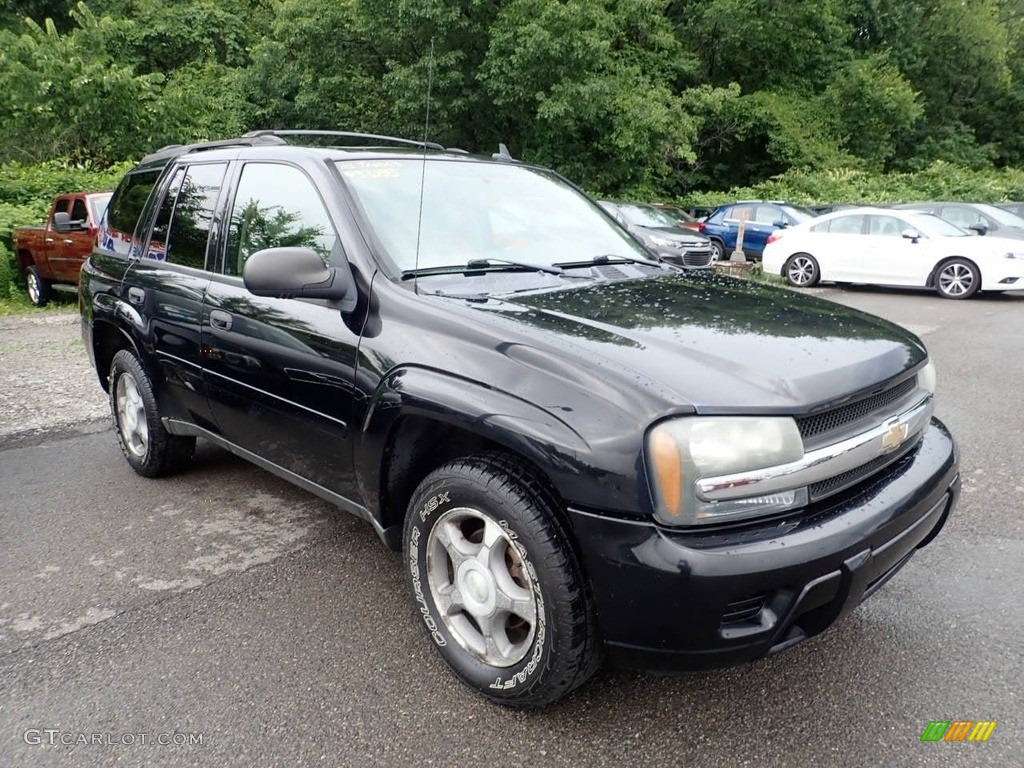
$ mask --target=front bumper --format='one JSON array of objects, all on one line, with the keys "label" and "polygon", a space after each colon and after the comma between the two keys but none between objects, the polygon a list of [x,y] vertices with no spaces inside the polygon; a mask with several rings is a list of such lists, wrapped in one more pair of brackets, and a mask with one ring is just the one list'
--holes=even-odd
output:
[{"label": "front bumper", "polygon": [[607,653],[613,662],[650,669],[669,670],[710,668],[752,660],[791,646],[828,628],[879,588],[941,530],[959,497],[958,459],[954,440],[942,422],[932,419],[917,447],[897,463],[848,491],[814,505],[800,515],[769,522],[712,531],[676,531],[652,523],[622,520],[574,509],[569,510],[593,588]]}]

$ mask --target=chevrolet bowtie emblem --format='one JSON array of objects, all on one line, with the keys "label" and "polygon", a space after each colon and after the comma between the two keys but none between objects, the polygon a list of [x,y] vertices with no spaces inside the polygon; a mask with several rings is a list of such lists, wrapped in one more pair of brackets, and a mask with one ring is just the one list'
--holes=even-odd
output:
[{"label": "chevrolet bowtie emblem", "polygon": [[910,427],[905,423],[901,423],[897,418],[885,424],[885,430],[882,435],[881,445],[885,452],[890,452],[896,450],[905,441]]}]

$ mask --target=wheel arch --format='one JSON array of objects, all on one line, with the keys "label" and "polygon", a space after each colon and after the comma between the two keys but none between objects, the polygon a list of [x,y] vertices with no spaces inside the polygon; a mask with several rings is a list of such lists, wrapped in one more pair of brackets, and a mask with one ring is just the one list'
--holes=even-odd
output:
[{"label": "wheel arch", "polygon": [[[972,265],[977,272],[979,277],[980,282],[982,278],[982,272],[976,261],[970,257],[957,255],[949,255],[938,260],[927,277],[925,287],[932,288],[936,288],[936,278],[939,272],[944,265],[954,260],[965,261]],[[979,292],[982,287],[979,285]]]},{"label": "wheel arch", "polygon": [[16,252],[16,258],[22,275],[24,275],[27,270],[30,266],[36,265],[36,261],[31,252],[26,248],[19,248]]},{"label": "wheel arch", "polygon": [[105,391],[109,391],[109,375],[112,359],[117,352],[123,349],[129,350],[142,362],[142,358],[134,341],[125,331],[110,321],[97,318],[92,325],[92,356],[95,368],[100,384]]},{"label": "wheel arch", "polygon": [[564,507],[565,497],[561,490],[578,481],[590,448],[582,436],[544,410],[511,395],[427,369],[408,369],[388,377],[377,393],[364,423],[355,458],[359,488],[385,533],[384,540],[391,548],[400,549],[402,525],[410,498],[424,477],[436,468],[456,458],[498,451],[521,461]]}]

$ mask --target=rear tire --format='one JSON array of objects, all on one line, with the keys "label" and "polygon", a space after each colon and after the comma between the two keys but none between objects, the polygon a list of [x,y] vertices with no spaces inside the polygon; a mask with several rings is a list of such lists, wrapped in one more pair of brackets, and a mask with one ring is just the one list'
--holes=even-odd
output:
[{"label": "rear tire", "polygon": [[713,253],[712,256],[712,263],[723,261],[726,259],[726,250],[723,242],[717,239],[711,239],[711,245]]},{"label": "rear tire", "polygon": [[43,307],[48,303],[52,296],[52,289],[50,281],[43,279],[36,265],[31,265],[26,270],[25,274],[26,280],[27,292],[30,302],[37,307]]},{"label": "rear tire", "polygon": [[499,704],[516,708],[540,707],[552,703],[585,682],[598,668],[600,659],[595,610],[587,582],[552,493],[520,462],[504,454],[487,454],[452,461],[426,476],[410,500],[404,531],[405,570],[421,620],[442,658],[465,684]]},{"label": "rear tire", "polygon": [[976,265],[966,259],[954,258],[944,262],[937,268],[934,281],[934,286],[938,294],[944,298],[960,300],[969,298],[975,295],[981,287],[981,275]]},{"label": "rear tire", "polygon": [[174,436],[167,432],[161,422],[151,381],[137,358],[129,350],[120,350],[113,356],[109,379],[109,395],[112,415],[121,449],[130,466],[140,475],[151,478],[173,474],[180,471],[191,461],[196,445],[195,437]]},{"label": "rear tire", "polygon": [[806,288],[814,286],[820,280],[820,269],[816,260],[810,254],[800,253],[791,256],[786,262],[783,269],[783,273],[790,285],[800,288]]}]

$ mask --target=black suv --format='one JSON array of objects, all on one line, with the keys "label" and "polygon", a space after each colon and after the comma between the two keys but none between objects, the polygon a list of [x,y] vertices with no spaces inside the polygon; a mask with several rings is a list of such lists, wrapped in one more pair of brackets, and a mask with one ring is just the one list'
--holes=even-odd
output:
[{"label": "black suv", "polygon": [[881,586],[942,528],[959,495],[958,463],[953,438],[933,416],[934,371],[920,339],[888,321],[784,289],[660,263],[568,181],[544,168],[378,137],[260,132],[232,141],[167,148],[147,157],[121,181],[110,204],[97,248],[82,271],[80,298],[84,342],[110,400],[118,438],[129,465],[146,477],[184,469],[199,437],[227,449],[364,519],[401,555],[414,607],[430,640],[454,672],[480,693],[509,706],[543,706],[585,682],[604,657],[653,669],[719,666],[759,658],[821,632]]}]

